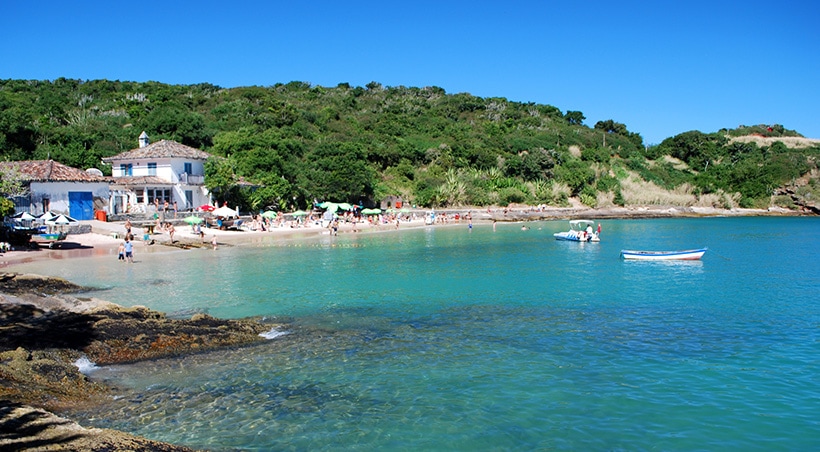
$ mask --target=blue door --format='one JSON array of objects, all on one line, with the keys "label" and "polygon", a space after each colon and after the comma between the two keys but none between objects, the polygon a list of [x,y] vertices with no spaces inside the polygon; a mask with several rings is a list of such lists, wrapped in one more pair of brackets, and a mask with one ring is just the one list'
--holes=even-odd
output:
[{"label": "blue door", "polygon": [[80,220],[90,220],[94,219],[93,202],[93,197],[92,192],[69,192],[69,206],[70,210],[69,215],[75,219]]}]

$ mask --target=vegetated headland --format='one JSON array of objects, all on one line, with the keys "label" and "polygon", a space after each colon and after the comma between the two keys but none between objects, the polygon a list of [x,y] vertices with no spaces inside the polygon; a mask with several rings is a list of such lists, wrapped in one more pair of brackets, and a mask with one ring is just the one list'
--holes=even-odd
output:
[{"label": "vegetated headland", "polygon": [[590,207],[667,206],[717,208],[757,208],[816,209],[819,143],[779,124],[744,125],[713,131],[687,131],[652,145],[616,118],[586,124],[584,112],[549,105],[447,92],[439,87],[391,87],[372,82],[363,87],[342,83],[330,88],[302,82],[226,89],[206,83],[194,85],[58,79],[52,81],[0,80],[0,158],[11,160],[50,158],[80,169],[97,168],[110,175],[112,171],[100,159],[133,149],[142,130],[154,140],[169,139],[204,150],[213,156],[206,166],[205,185],[218,200],[246,211],[310,208],[317,199],[376,206],[388,199],[401,199],[405,205],[433,208],[473,206],[545,205],[570,208],[573,198]]}]

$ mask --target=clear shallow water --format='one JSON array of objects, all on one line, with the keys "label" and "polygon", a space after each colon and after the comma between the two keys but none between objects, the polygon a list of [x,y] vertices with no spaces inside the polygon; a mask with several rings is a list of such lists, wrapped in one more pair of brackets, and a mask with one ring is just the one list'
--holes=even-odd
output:
[{"label": "clear shallow water", "polygon": [[[565,221],[531,223],[529,232],[513,224],[450,228],[320,238],[185,252],[137,254],[136,265],[118,264],[114,255],[49,270],[76,282],[108,288],[93,295],[126,305],[141,304],[170,313],[204,310],[218,317],[273,316],[289,322],[291,333],[251,348],[97,370],[93,375],[121,388],[124,396],[98,413],[83,413],[89,423],[199,448],[257,450],[387,449],[408,450],[604,449],[713,450],[817,450],[820,444],[820,388],[818,358],[820,351],[820,222],[813,218],[714,218],[604,222],[601,244],[555,242],[551,234],[565,228]],[[704,246],[711,248],[701,262],[626,262],[619,259],[619,249],[682,249]]]}]

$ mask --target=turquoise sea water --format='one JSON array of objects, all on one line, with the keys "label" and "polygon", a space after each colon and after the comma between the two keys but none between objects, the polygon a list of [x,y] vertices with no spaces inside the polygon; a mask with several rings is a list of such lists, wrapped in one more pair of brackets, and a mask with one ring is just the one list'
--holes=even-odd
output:
[{"label": "turquoise sea water", "polygon": [[[174,314],[204,310],[217,317],[267,316],[287,323],[287,334],[253,347],[97,370],[92,376],[119,387],[123,395],[97,413],[79,413],[81,423],[124,430],[150,438],[214,450],[819,450],[820,443],[820,222],[817,218],[711,218],[603,221],[602,243],[555,242],[551,233],[566,229],[566,221],[534,222],[526,232],[517,224],[463,226],[282,241],[263,240],[242,246],[168,253],[137,253],[135,265],[118,264],[114,255],[71,261],[71,265],[49,266],[49,271],[79,283],[106,288],[92,295],[126,305],[140,304]],[[709,246],[702,262],[632,262],[619,259],[619,249],[683,249]]]}]

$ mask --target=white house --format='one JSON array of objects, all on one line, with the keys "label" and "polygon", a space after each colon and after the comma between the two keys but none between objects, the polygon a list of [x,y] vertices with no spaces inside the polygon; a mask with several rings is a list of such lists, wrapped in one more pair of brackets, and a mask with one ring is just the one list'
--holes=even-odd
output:
[{"label": "white house", "polygon": [[171,207],[175,201],[180,210],[188,210],[211,202],[210,193],[204,185],[204,163],[211,155],[203,151],[169,140],[161,140],[155,143],[149,143],[148,135],[143,131],[139,138],[139,147],[135,149],[110,157],[104,158],[103,162],[112,164],[111,206],[109,212],[113,214],[126,213],[152,213],[152,206],[159,205],[161,209],[167,201]]},{"label": "white house", "polygon": [[109,200],[109,181],[98,171],[85,171],[50,160],[37,160],[33,161],[0,162],[0,168],[7,170],[16,168],[23,186],[27,189],[27,195],[14,198],[16,212],[28,212],[36,216],[48,211],[66,214],[78,220],[87,220],[94,219],[96,210],[106,210]]}]

